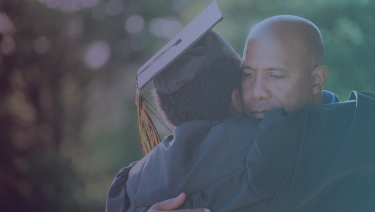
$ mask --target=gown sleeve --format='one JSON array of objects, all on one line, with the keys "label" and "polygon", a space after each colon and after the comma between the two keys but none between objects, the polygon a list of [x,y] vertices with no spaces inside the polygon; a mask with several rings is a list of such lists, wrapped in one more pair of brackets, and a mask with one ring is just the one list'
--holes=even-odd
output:
[{"label": "gown sleeve", "polygon": [[126,192],[126,184],[130,170],[136,165],[138,161],[134,161],[136,162],[131,163],[128,167],[122,168],[119,172],[115,177],[111,186],[108,193],[106,204],[106,212],[124,212],[128,209],[129,205],[129,200],[128,196]]}]

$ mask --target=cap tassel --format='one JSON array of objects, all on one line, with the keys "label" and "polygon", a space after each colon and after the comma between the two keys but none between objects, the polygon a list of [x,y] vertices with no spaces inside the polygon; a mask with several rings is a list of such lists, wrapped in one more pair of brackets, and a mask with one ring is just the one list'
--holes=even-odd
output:
[{"label": "cap tassel", "polygon": [[160,139],[157,131],[154,125],[148,112],[147,107],[145,100],[138,87],[138,83],[136,83],[136,93],[137,91],[136,97],[137,109],[139,125],[140,141],[141,141],[142,151],[143,155],[146,156],[156,145],[160,143]]}]

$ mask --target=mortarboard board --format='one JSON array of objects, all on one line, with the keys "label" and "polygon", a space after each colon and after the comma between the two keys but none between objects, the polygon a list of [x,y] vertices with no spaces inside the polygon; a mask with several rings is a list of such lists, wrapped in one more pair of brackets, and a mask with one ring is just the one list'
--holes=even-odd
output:
[{"label": "mortarboard board", "polygon": [[210,29],[223,19],[216,0],[207,7],[192,21],[174,37],[138,70],[136,87],[137,93],[136,102],[138,113],[139,126],[142,149],[144,156],[159,143],[159,136],[149,115],[147,108],[155,115],[157,119],[165,125],[163,120],[142,95],[140,91],[148,83],[152,80],[155,89],[163,93],[169,94],[174,92],[186,83],[190,81],[203,70],[214,63],[222,54],[236,54],[233,48],[219,35]]},{"label": "mortarboard board", "polygon": [[139,89],[142,89],[149,82],[167,67],[180,56],[196,43],[213,27],[224,18],[221,13],[216,0],[208,6],[192,21],[174,37],[152,57],[138,70],[137,75],[137,80]]}]

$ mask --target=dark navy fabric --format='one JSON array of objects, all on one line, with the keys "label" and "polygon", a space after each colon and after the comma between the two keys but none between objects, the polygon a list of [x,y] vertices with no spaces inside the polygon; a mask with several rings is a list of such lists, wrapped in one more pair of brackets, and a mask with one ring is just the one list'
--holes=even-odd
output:
[{"label": "dark navy fabric", "polygon": [[127,183],[129,173],[131,169],[138,161],[131,163],[128,167],[122,168],[119,172],[115,177],[111,186],[108,193],[106,205],[106,211],[126,211],[129,206],[129,199],[127,194],[126,193],[126,181]]},{"label": "dark navy fabric", "polygon": [[220,123],[207,121],[190,121],[176,128],[173,135],[167,137],[153,150],[129,171],[120,171],[110,189],[107,201],[107,212],[120,211],[147,211],[153,204],[176,196],[183,191],[187,194],[187,198],[181,208],[208,208],[212,211],[263,211],[267,212],[286,211],[342,211],[346,212],[363,211],[375,211],[375,94],[353,92],[349,101],[323,105],[295,111],[289,114],[278,108],[269,111],[261,121],[242,117],[231,118]]}]

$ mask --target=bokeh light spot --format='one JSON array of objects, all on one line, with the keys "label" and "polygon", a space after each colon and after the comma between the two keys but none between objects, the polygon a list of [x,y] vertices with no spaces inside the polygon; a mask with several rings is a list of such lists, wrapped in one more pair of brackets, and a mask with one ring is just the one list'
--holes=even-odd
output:
[{"label": "bokeh light spot", "polygon": [[164,37],[162,32],[162,28],[164,24],[165,25],[167,21],[163,18],[155,18],[153,19],[152,19],[149,25],[149,31],[153,34],[157,36],[162,38],[163,37]]},{"label": "bokeh light spot", "polygon": [[33,105],[27,102],[25,94],[21,92],[18,91],[11,95],[8,101],[8,109],[17,117],[26,122],[32,122],[35,120],[36,116],[36,111]]},{"label": "bokeh light spot", "polygon": [[6,55],[10,55],[14,53],[15,49],[16,45],[15,47],[15,42],[13,38],[12,37],[8,35],[9,36],[5,36],[1,41],[0,46],[1,51]]},{"label": "bokeh light spot", "polygon": [[182,28],[180,22],[174,18],[170,17],[166,18],[162,18],[158,17],[160,18],[155,18],[151,20],[149,27],[150,32],[155,35],[159,37],[164,38],[170,39],[178,33]]},{"label": "bokeh light spot", "polygon": [[125,27],[128,32],[134,34],[140,32],[144,27],[145,22],[144,21],[143,17],[139,15],[135,15],[131,16],[126,20]]},{"label": "bokeh light spot", "polygon": [[96,69],[102,66],[109,60],[110,56],[110,48],[107,42],[103,41],[96,41],[91,44],[88,47],[86,51],[84,60],[86,65],[91,68]]},{"label": "bokeh light spot", "polygon": [[14,32],[14,27],[11,21],[7,15],[3,13],[0,13],[0,33],[3,35],[7,35],[12,33],[13,30]]},{"label": "bokeh light spot", "polygon": [[49,51],[50,47],[51,44],[49,39],[45,36],[41,36],[39,37],[35,40],[33,44],[34,50],[37,54],[43,54]]}]

